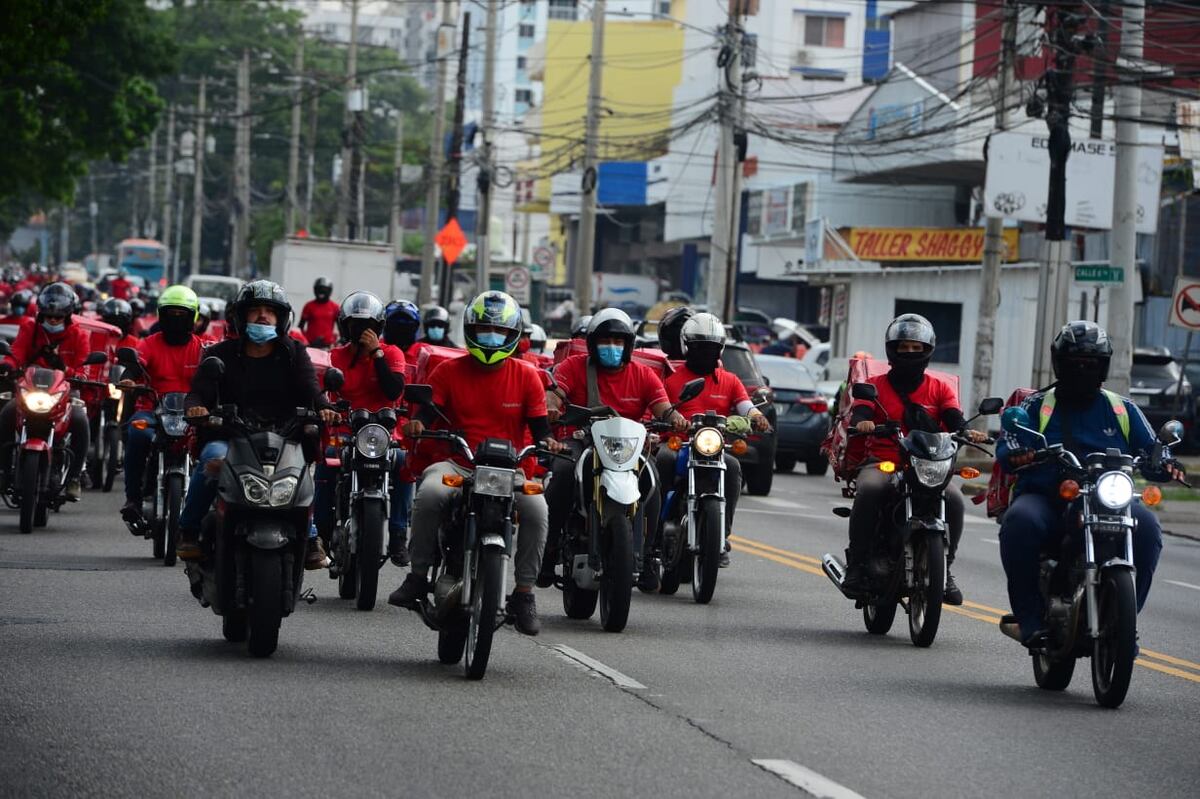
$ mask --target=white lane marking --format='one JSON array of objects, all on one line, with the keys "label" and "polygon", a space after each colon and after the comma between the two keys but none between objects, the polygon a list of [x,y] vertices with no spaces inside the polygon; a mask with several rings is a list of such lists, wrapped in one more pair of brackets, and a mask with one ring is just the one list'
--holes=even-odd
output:
[{"label": "white lane marking", "polygon": [[1165,580],[1165,582],[1178,586],[1195,590],[1200,591],[1200,586],[1184,582],[1172,580]]},{"label": "white lane marking", "polygon": [[991,538],[981,538],[980,540],[985,542],[994,544],[999,545],[999,540]]},{"label": "white lane marking", "polygon": [[789,760],[773,759],[753,759],[752,763],[778,776],[809,794],[824,799],[864,799],[861,795],[801,765]]},{"label": "white lane marking", "polygon": [[744,501],[752,504],[761,504],[769,507],[797,509],[809,509],[810,506],[800,503],[773,497],[755,497],[753,498],[748,498]]},{"label": "white lane marking", "polygon": [[617,670],[566,645],[558,644],[550,647],[568,658],[582,665],[593,672],[607,678],[619,687],[645,691],[646,686]]}]

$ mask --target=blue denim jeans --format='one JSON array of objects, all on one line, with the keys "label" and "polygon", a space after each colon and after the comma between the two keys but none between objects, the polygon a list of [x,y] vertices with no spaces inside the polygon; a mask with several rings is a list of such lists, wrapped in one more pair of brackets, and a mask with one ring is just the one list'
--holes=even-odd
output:
[{"label": "blue denim jeans", "polygon": [[[131,417],[126,426],[124,464],[125,497],[128,502],[140,502],[143,498],[143,484],[146,464],[153,442],[156,430],[154,413],[147,411],[137,411]],[[131,423],[136,420],[145,420],[151,424],[144,429],[138,429]]]},{"label": "blue denim jeans", "polygon": [[228,442],[221,440],[213,440],[204,445],[189,483],[188,490],[180,516],[180,528],[193,534],[198,533],[204,517],[216,498],[218,490],[218,483],[215,475],[211,477],[205,471],[207,465],[214,460],[224,458],[228,451]]}]

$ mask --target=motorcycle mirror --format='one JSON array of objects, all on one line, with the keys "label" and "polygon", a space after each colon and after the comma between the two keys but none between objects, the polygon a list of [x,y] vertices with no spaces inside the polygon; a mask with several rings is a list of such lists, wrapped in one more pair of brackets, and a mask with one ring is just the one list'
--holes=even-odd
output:
[{"label": "motorcycle mirror", "polygon": [[11,346],[8,341],[0,340],[0,355],[7,356],[12,354]]},{"label": "motorcycle mirror", "polygon": [[417,404],[432,404],[433,395],[431,386],[426,384],[407,384],[404,389],[404,397],[407,402]]},{"label": "motorcycle mirror", "polygon": [[851,394],[854,399],[871,402],[877,401],[878,396],[878,390],[875,385],[868,383],[854,383],[851,388]]},{"label": "motorcycle mirror", "polygon": [[199,367],[199,371],[207,378],[213,380],[219,379],[225,373],[225,364],[220,358],[213,356],[208,356],[202,361]]},{"label": "motorcycle mirror", "polygon": [[1004,405],[1004,401],[998,397],[989,397],[981,401],[978,410],[980,415],[994,415],[1000,413]]},{"label": "motorcycle mirror", "polygon": [[1159,441],[1168,446],[1172,446],[1182,441],[1184,430],[1184,426],[1180,421],[1172,419],[1166,422],[1158,432],[1158,437]]},{"label": "motorcycle mirror", "polygon": [[107,355],[104,352],[96,351],[88,354],[84,361],[84,365],[98,365],[106,363],[108,359]]},{"label": "motorcycle mirror", "polygon": [[684,384],[679,397],[679,404],[695,399],[703,391],[704,385],[704,378],[697,378]]},{"label": "motorcycle mirror", "polygon": [[342,389],[345,383],[345,377],[343,372],[339,369],[335,367],[330,367],[324,372],[323,383],[325,391],[336,392]]},{"label": "motorcycle mirror", "polygon": [[117,357],[117,362],[124,365],[133,365],[138,363],[138,357],[135,349],[131,347],[119,347],[116,353]]},{"label": "motorcycle mirror", "polygon": [[1014,433],[1023,428],[1028,428],[1031,422],[1028,412],[1022,407],[1013,406],[1004,410],[1001,419],[1001,426],[1003,430],[1010,433]]}]

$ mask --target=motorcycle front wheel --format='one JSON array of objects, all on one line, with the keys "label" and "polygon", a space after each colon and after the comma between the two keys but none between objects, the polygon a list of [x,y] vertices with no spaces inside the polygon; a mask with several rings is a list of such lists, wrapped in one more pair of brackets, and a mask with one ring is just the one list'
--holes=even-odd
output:
[{"label": "motorcycle front wheel", "polygon": [[693,557],[693,568],[692,591],[694,601],[700,604],[707,604],[714,594],[721,552],[721,530],[723,522],[719,500],[713,495],[701,499],[696,515],[699,552]]},{"label": "motorcycle front wheel", "polygon": [[498,618],[504,575],[504,559],[502,553],[494,550],[485,550],[480,554],[473,583],[473,595],[466,640],[465,665],[465,674],[468,679],[481,680],[486,671]]},{"label": "motorcycle front wheel", "polygon": [[914,586],[909,601],[909,621],[910,637],[914,645],[923,648],[932,645],[938,630],[945,589],[945,553],[944,540],[941,534],[933,533],[912,538],[913,550]]},{"label": "motorcycle front wheel", "polygon": [[604,548],[603,571],[599,593],[600,616],[603,629],[609,632],[621,632],[627,624],[632,594],[634,565],[633,560],[630,520],[626,514],[626,506],[610,503],[606,508],[607,518],[602,539]]},{"label": "motorcycle front wheel", "polygon": [[252,656],[260,658],[268,657],[276,650],[283,609],[282,586],[283,559],[278,551],[268,551],[253,549],[250,554],[252,582],[250,589],[250,606],[247,613],[249,626],[248,649]]},{"label": "motorcycle front wheel", "polygon": [[176,548],[179,526],[179,519],[181,511],[184,493],[184,480],[182,474],[172,474],[167,477],[165,482],[166,504],[166,514],[163,538],[163,566],[172,567],[176,564]]},{"label": "motorcycle front wheel", "polygon": [[363,500],[359,507],[361,516],[358,528],[356,561],[354,575],[356,582],[356,609],[367,611],[372,610],[376,602],[378,581],[382,555],[382,544],[386,531],[386,521],[383,503],[377,500]]},{"label": "motorcycle front wheel", "polygon": [[1109,569],[1102,576],[1098,587],[1099,635],[1094,644],[1092,663],[1092,681],[1096,700],[1102,707],[1115,708],[1122,704],[1128,691],[1137,650],[1136,616],[1137,610],[1134,580],[1130,571],[1123,569]]}]

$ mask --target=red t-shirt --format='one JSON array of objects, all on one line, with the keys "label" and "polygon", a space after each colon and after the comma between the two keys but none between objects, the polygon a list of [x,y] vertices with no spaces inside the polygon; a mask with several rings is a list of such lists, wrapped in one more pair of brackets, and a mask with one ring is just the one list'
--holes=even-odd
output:
[{"label": "red t-shirt", "polygon": [[[653,405],[669,402],[660,376],[648,367],[636,362],[631,362],[617,370],[597,368],[597,384],[601,403],[613,409],[620,417],[636,420],[643,419]],[[584,406],[588,405],[587,355],[572,355],[564,360],[554,369],[554,379],[571,404]]]},{"label": "red t-shirt", "polygon": [[[681,415],[690,420],[693,415],[712,411],[722,416],[729,416],[735,414],[738,405],[749,400],[745,387],[737,376],[719,367],[709,376],[705,376],[705,385],[703,391],[696,398],[680,405],[677,410]],[[664,383],[671,402],[677,401],[685,384],[702,376],[694,373],[684,365],[667,377]]]},{"label": "red t-shirt", "polygon": [[140,343],[144,340],[131,333],[129,333],[122,337],[115,346],[114,350],[126,347],[137,349]]},{"label": "red t-shirt", "polygon": [[109,292],[114,299],[129,300],[133,294],[133,286],[132,282],[125,278],[118,277],[111,281]]},{"label": "red t-shirt", "polygon": [[[948,410],[953,409],[962,412],[954,386],[942,379],[927,373],[921,385],[909,395],[910,401],[924,408],[933,419],[944,426],[943,413]],[[877,424],[889,421],[903,422],[905,407],[903,402],[885,373],[869,377],[867,381],[877,387],[879,403],[886,412],[886,418],[877,404],[857,399],[852,407],[864,406],[873,410],[872,420]],[[900,449],[893,439],[873,436],[867,439],[867,450],[869,457],[881,460],[900,460]],[[902,423],[902,433],[907,434],[908,430]]]},{"label": "red t-shirt", "polygon": [[334,333],[336,320],[339,312],[339,304],[330,300],[322,302],[315,300],[311,300],[304,305],[300,320],[300,325],[310,342],[317,342],[319,338],[327,346],[333,345],[337,340]]},{"label": "red t-shirt", "polygon": [[471,356],[446,360],[437,366],[429,376],[433,399],[450,421],[453,428],[460,430],[473,451],[485,438],[509,439],[518,448],[527,440],[527,419],[547,416],[544,388],[534,369],[515,359],[506,359],[493,369],[486,368]]},{"label": "red t-shirt", "polygon": [[[139,341],[137,346],[138,356],[146,373],[146,381],[159,395],[176,392],[186,392],[190,390],[192,378],[203,356],[204,343],[199,336],[193,335],[186,344],[172,346],[168,344],[161,333],[155,333]],[[136,402],[138,410],[148,410],[154,407],[154,398],[140,393]]]},{"label": "red t-shirt", "polygon": [[[340,397],[349,401],[353,409],[365,409],[373,412],[396,404],[396,400],[389,399],[380,387],[376,373],[375,358],[363,355],[355,359],[356,344],[346,344],[331,350],[330,355],[330,365],[342,371],[345,378],[344,386],[338,393]],[[401,348],[381,342],[380,346],[384,354],[384,359],[392,372],[404,375],[406,362]]]}]

